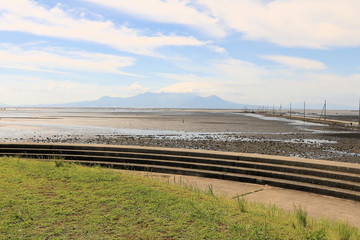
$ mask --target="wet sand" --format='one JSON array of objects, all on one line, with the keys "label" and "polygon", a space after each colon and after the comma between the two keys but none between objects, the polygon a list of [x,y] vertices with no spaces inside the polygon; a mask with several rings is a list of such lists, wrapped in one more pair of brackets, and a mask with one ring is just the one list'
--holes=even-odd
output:
[{"label": "wet sand", "polygon": [[244,113],[240,110],[196,110],[174,109],[83,109],[55,108],[23,108],[21,109],[8,109],[0,111],[0,141],[27,142],[52,142],[102,144],[154,146],[213,150],[291,156],[360,163],[360,130],[349,129],[272,117],[264,117],[260,115]]}]

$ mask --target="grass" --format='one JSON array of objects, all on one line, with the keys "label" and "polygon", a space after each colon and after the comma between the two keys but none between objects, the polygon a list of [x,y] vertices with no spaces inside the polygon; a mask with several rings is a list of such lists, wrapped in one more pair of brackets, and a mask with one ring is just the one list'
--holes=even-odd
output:
[{"label": "grass", "polygon": [[307,215],[307,211],[300,206],[298,207],[297,208],[295,204],[294,206],[294,213],[300,225],[303,225],[301,226],[306,227],[307,225],[308,220]]},{"label": "grass", "polygon": [[214,195],[211,184],[206,191],[201,191],[197,188],[180,186],[130,174],[121,173],[108,169],[97,167],[86,167],[67,163],[63,161],[45,162],[15,158],[0,158],[0,239],[360,239],[359,230],[346,224],[327,221],[326,220],[316,221],[308,217],[303,209],[301,213],[296,212],[300,209],[295,209],[295,213],[291,214],[272,206],[266,206],[246,201],[242,196],[231,200]]}]

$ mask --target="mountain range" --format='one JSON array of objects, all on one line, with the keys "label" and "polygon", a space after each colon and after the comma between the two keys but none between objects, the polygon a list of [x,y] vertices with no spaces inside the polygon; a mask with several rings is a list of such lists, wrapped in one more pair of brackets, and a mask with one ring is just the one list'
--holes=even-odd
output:
[{"label": "mountain range", "polygon": [[[213,95],[207,97],[203,97],[189,93],[156,93],[149,92],[141,94],[135,96],[126,98],[105,96],[93,101],[85,101],[54,104],[24,105],[13,106],[0,103],[0,107],[81,107],[90,108],[101,107],[124,108],[193,108],[216,109],[241,109],[250,108],[258,109],[259,106],[240,104],[227,101],[217,96]],[[330,110],[358,110],[359,106],[355,104],[350,108],[345,106],[329,104],[326,106]],[[316,104],[306,103],[306,109],[322,109],[323,105],[321,104]],[[293,109],[303,109],[303,104],[293,104]],[[283,109],[288,108],[288,105],[283,105]],[[276,105],[276,109],[280,108]]]},{"label": "mountain range", "polygon": [[233,109],[244,108],[246,105],[226,101],[217,96],[213,95],[206,97],[202,97],[194,94],[186,93],[153,93],[149,92],[126,98],[105,96],[93,101],[85,101],[68,103],[56,104],[44,104],[33,106],[31,107],[105,107],[128,108],[195,108],[218,109]]}]

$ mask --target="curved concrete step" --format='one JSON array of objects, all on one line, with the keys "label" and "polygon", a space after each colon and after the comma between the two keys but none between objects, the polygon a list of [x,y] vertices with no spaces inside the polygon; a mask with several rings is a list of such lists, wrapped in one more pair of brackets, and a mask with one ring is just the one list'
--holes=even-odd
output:
[{"label": "curved concrete step", "polygon": [[[292,173],[294,176],[298,175],[306,175],[332,179],[338,179],[343,181],[360,182],[360,175],[356,174],[352,174],[333,171],[313,169],[311,168],[287,166],[283,165],[253,162],[248,162],[237,160],[231,160],[214,158],[210,158],[186,156],[178,156],[161,154],[147,153],[122,152],[108,151],[81,150],[43,149],[42,148],[36,149],[11,148],[0,148],[0,154],[43,154],[47,154],[46,157],[55,156],[76,155],[74,156],[85,155],[103,157],[113,157],[133,159],[141,159],[171,161],[186,163],[209,164],[221,166],[263,170],[262,172],[271,171],[271,173],[280,172]],[[252,174],[256,174],[256,170],[252,170]]]},{"label": "curved concrete step", "polygon": [[86,150],[123,152],[142,153],[164,154],[165,155],[180,156],[201,157],[218,159],[237,160],[248,162],[253,162],[283,165],[288,166],[302,167],[316,169],[334,171],[348,173],[360,174],[360,167],[356,164],[350,164],[331,161],[310,159],[295,158],[278,156],[254,154],[249,154],[229,152],[210,151],[202,150],[175,149],[165,148],[138,147],[130,146],[120,146],[98,145],[86,145],[64,144],[49,144],[29,143],[31,144],[23,143],[1,143],[0,148],[21,148],[32,149],[41,148],[52,149],[57,151],[62,149],[65,150]]},{"label": "curved concrete step", "polygon": [[303,159],[261,155],[236,153],[192,150],[122,146],[92,145],[51,144],[0,143],[0,155],[19,155],[25,157],[49,159],[59,156],[68,161],[78,162],[91,165],[96,164],[121,168],[132,168],[136,170],[146,170],[218,178],[229,180],[263,184],[312,192],[360,201],[360,165],[309,159]]}]

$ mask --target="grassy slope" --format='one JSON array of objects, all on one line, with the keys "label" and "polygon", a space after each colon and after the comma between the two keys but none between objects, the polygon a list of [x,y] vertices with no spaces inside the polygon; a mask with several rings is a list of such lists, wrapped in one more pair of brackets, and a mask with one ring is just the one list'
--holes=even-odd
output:
[{"label": "grassy slope", "polygon": [[146,178],[120,173],[107,169],[85,167],[58,162],[58,166],[53,162],[42,162],[12,158],[0,158],[0,239],[37,238],[57,238],[66,239],[71,238],[96,239],[103,238],[136,239],[247,239],[360,239],[359,230],[340,223],[316,222],[308,218],[299,209],[296,214],[290,215],[274,207],[265,207],[259,204],[252,204],[241,199],[234,201],[212,196],[211,191],[205,193],[198,190],[159,182]]}]

